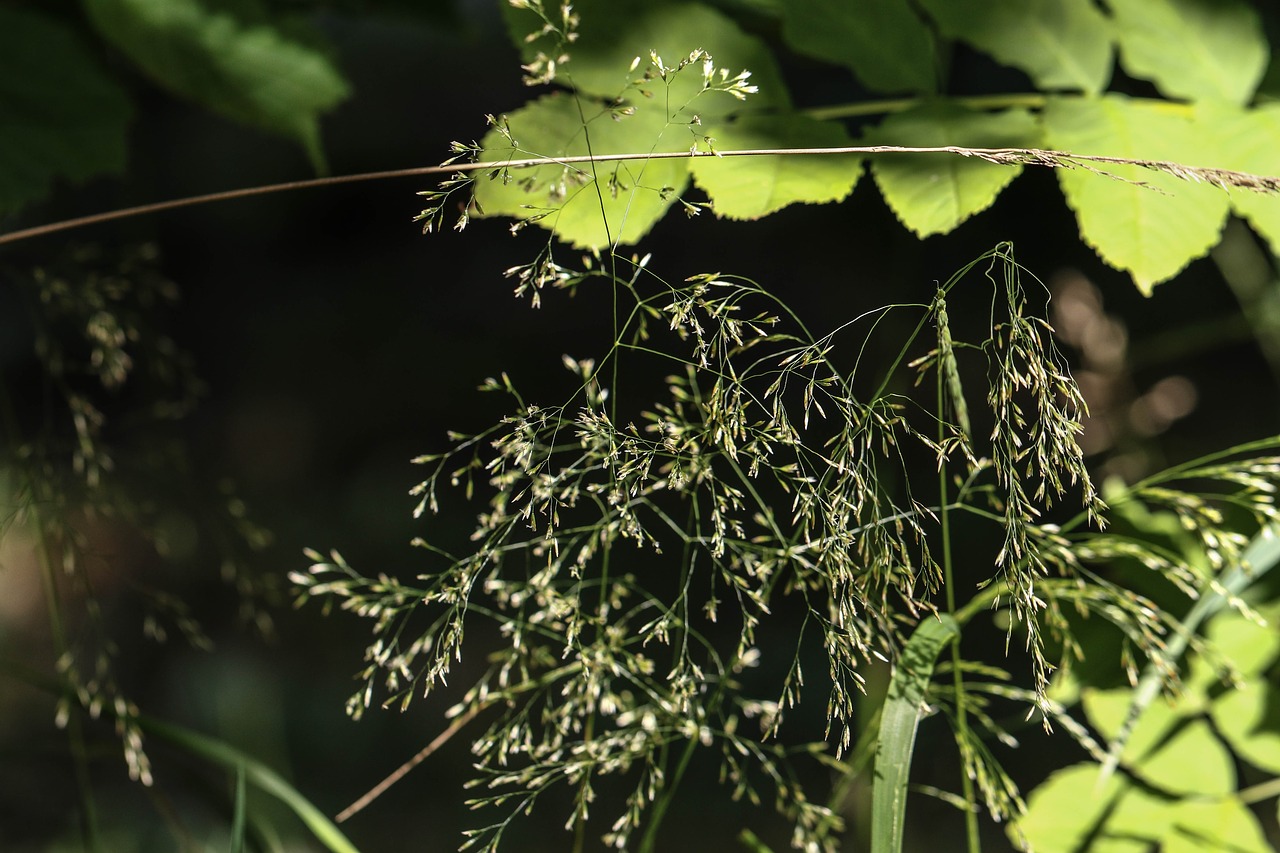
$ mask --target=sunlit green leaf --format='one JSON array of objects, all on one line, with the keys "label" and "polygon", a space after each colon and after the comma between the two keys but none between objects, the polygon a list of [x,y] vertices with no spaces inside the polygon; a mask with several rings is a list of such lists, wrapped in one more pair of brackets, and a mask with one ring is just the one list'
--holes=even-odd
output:
[{"label": "sunlit green leaf", "polygon": [[[1214,165],[1266,176],[1280,175],[1280,146],[1275,143],[1280,137],[1280,104],[1271,103],[1247,110],[1214,104],[1198,104],[1195,118],[1214,134],[1216,145]],[[1273,253],[1280,255],[1280,196],[1238,189],[1231,190],[1231,205],[1234,212],[1243,217],[1267,240]]]},{"label": "sunlit green leaf", "polygon": [[1218,800],[1183,800],[1173,812],[1174,826],[1165,838],[1161,853],[1273,853],[1274,849],[1268,842],[1261,826],[1245,804],[1235,797],[1225,797]]},{"label": "sunlit green leaf", "polygon": [[[1160,698],[1144,711],[1128,740],[1124,754],[1124,763],[1131,763],[1147,754],[1172,732],[1183,716],[1182,709]],[[1108,740],[1113,739],[1119,732],[1129,710],[1133,694],[1132,690],[1120,688],[1108,690],[1087,689],[1082,692],[1082,704],[1090,724]]]},{"label": "sunlit green leaf", "polygon": [[1082,763],[1056,771],[1029,795],[1027,812],[1010,831],[1011,836],[1023,835],[1037,853],[1076,853],[1088,842],[1088,851],[1109,851],[1113,853],[1145,853],[1160,840],[1168,825],[1170,805],[1130,785],[1126,779],[1114,775],[1101,784],[1099,780],[1099,765]]},{"label": "sunlit green leaf", "polygon": [[126,129],[130,114],[129,104],[119,87],[109,79],[70,30],[36,12],[0,6],[0,213],[11,211],[46,194],[54,180],[63,178],[78,182],[98,174],[120,172],[125,166]]},{"label": "sunlit green leaf", "polygon": [[921,4],[934,19],[944,34],[967,42],[1004,63],[1023,70],[1042,89],[1068,89],[1096,93],[1104,90],[1111,77],[1113,46],[1110,24],[1091,0],[922,0]]},{"label": "sunlit green leaf", "polygon": [[[1068,203],[1075,212],[1082,237],[1109,264],[1130,273],[1139,289],[1148,294],[1155,285],[1176,275],[1192,260],[1204,255],[1217,241],[1228,210],[1228,197],[1221,189],[1134,167],[1105,165],[1106,177],[1083,169],[1058,169],[1058,177]],[[1197,125],[1178,106],[1135,101],[1118,94],[1097,98],[1051,98],[1042,115],[1046,147],[1076,153],[1153,160],[1167,160],[1198,166],[1210,158],[1212,149],[1199,138]]]},{"label": "sunlit green leaf", "polygon": [[1178,728],[1169,739],[1153,752],[1141,754],[1133,766],[1134,771],[1144,780],[1164,791],[1179,794],[1196,794],[1221,795],[1235,791],[1236,777],[1234,764],[1230,754],[1203,719],[1194,719]]},{"label": "sunlit green leaf", "polygon": [[1163,94],[1171,98],[1214,99],[1242,105],[1251,98],[1269,62],[1269,49],[1258,12],[1243,0],[1107,0],[1114,15],[1121,62],[1129,74],[1153,81]]},{"label": "sunlit green leaf", "polygon": [[[606,247],[616,242],[635,243],[661,218],[690,180],[687,160],[638,160],[621,162],[541,166],[478,179],[477,200],[485,214],[537,219],[537,225],[552,230],[565,241],[580,247]],[[514,151],[496,130],[485,135],[483,160],[496,160],[587,155],[589,149],[595,154],[689,150],[692,138],[689,126],[667,124],[660,110],[644,110],[615,122],[609,110],[584,102],[587,121],[585,132],[574,96],[554,92],[506,116],[518,149]]]},{"label": "sunlit green leaf", "polygon": [[797,51],[851,68],[866,87],[883,92],[932,92],[936,87],[935,47],[932,34],[905,0],[863,0],[851,3],[846,0],[789,0],[782,7],[784,18],[783,37]]},{"label": "sunlit green leaf", "polygon": [[[977,158],[964,158],[949,154],[914,154],[910,155],[876,155],[871,158],[872,173],[887,203],[903,223],[920,237],[949,232],[971,216],[989,207],[1001,191],[1020,173],[1021,167],[993,164]],[[891,116],[865,136],[864,144],[927,147],[961,146],[972,147],[1032,147],[1039,143],[1035,120],[1028,111],[1017,109],[994,113],[977,112],[944,102],[934,102]]]},{"label": "sunlit green leaf", "polygon": [[[760,89],[747,104],[728,97],[701,100],[697,109],[706,117],[747,108],[786,107],[790,102],[771,50],[759,39],[743,32],[729,17],[704,5],[686,2],[675,4],[640,0],[580,0],[572,6],[580,21],[577,38],[571,46],[571,58],[558,74],[557,79],[581,92],[608,98],[623,97],[635,101],[638,95],[628,86],[650,68],[651,53],[655,53],[671,68],[697,49],[708,51],[718,69],[727,69],[731,76],[745,70],[751,71],[750,82]],[[651,93],[656,104],[673,115],[697,95],[702,85],[701,62],[686,73],[651,81],[643,88]],[[553,51],[549,36],[526,42],[525,37],[542,26],[538,17],[528,10],[514,9],[502,3],[513,38],[520,46],[526,63],[540,51]],[[628,71],[636,57],[641,61],[634,71]]]},{"label": "sunlit green leaf", "polygon": [[[823,203],[841,200],[851,192],[864,167],[861,158],[849,155],[833,156],[763,156],[720,158],[700,158],[691,162],[695,182],[711,197],[717,215],[737,219],[752,219],[767,215],[793,203]],[[724,127],[715,133],[715,147],[722,150],[800,147],[842,147],[854,143],[838,124],[792,115],[746,119]]]},{"label": "sunlit green leaf", "polygon": [[[293,138],[302,144],[317,169],[323,170],[318,118],[348,96],[348,85],[328,56],[313,45],[287,35],[260,13],[238,18],[217,5],[196,0],[83,0],[94,26],[158,84],[229,118]],[[241,3],[245,10],[254,11],[253,3]]]},{"label": "sunlit green leaf", "polygon": [[1280,688],[1256,677],[1240,687],[1222,694],[1212,704],[1210,710],[1215,724],[1222,735],[1241,758],[1256,767],[1280,774]]}]

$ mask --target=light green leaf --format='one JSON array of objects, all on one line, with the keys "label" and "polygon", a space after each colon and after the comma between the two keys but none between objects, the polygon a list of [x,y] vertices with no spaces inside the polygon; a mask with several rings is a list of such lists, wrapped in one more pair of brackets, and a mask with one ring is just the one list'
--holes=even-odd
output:
[{"label": "light green leaf", "polygon": [[1026,72],[1040,89],[1080,90],[1095,94],[1105,89],[1111,77],[1113,46],[1110,23],[1091,0],[921,0],[921,5],[934,18],[943,34],[969,43],[1001,62]]},{"label": "light green leaf", "polygon": [[1012,837],[1023,835],[1037,853],[1077,853],[1088,839],[1090,853],[1105,851],[1112,853],[1145,853],[1159,841],[1169,823],[1170,805],[1134,787],[1123,777],[1113,776],[1101,783],[1099,776],[1100,767],[1092,763],[1081,763],[1055,772],[1029,795],[1027,813],[1009,830]]},{"label": "light green leaf", "polygon": [[1273,853],[1274,849],[1267,841],[1262,828],[1247,806],[1235,797],[1226,797],[1218,800],[1187,800],[1180,802],[1174,812],[1174,828],[1165,838],[1161,853]]},{"label": "light green leaf", "polygon": [[1225,693],[1216,699],[1210,707],[1212,717],[1216,726],[1235,752],[1243,759],[1256,767],[1280,774],[1280,689],[1257,676],[1239,688]]},{"label": "light green leaf", "polygon": [[[772,156],[696,159],[690,164],[694,180],[711,197],[717,215],[735,219],[756,219],[794,203],[824,203],[842,200],[850,193],[861,175],[863,164],[858,156]],[[853,141],[837,123],[819,121],[799,115],[751,118],[724,127],[715,133],[715,147],[724,150],[799,147],[840,147],[853,145]]]},{"label": "light green leaf", "polygon": [[[612,243],[634,244],[660,219],[689,182],[688,162],[682,159],[639,160],[592,164],[538,166],[477,179],[476,198],[485,215],[501,215],[525,219],[536,218],[537,224],[554,232],[563,240],[579,247],[605,248]],[[514,150],[496,130],[484,136],[482,159],[489,161],[538,157],[584,156],[590,151],[596,154],[687,150],[692,138],[689,126],[668,125],[661,110],[643,110],[615,122],[607,109],[585,102],[587,124],[584,132],[577,102],[569,93],[553,93],[505,116],[518,149]]]},{"label": "light green leaf", "polygon": [[783,6],[784,23],[783,38],[799,52],[849,67],[868,88],[882,92],[932,92],[936,90],[937,62],[934,41],[931,33],[905,0],[789,0]]},{"label": "light green leaf", "polygon": [[1114,16],[1122,65],[1134,76],[1153,81],[1165,96],[1193,100],[1220,100],[1236,104],[1249,102],[1269,62],[1269,48],[1257,11],[1242,0],[1107,0]]},{"label": "light green leaf", "polygon": [[1234,764],[1230,754],[1203,719],[1194,719],[1177,729],[1171,738],[1152,753],[1140,756],[1132,767],[1139,777],[1162,790],[1177,794],[1207,795],[1225,795],[1235,790],[1236,776]]},{"label": "light green leaf", "polygon": [[[1280,104],[1273,103],[1247,110],[1206,103],[1196,105],[1196,121],[1214,134],[1216,148],[1212,165],[1268,176],[1280,175],[1280,146],[1275,143],[1280,137]],[[1243,217],[1268,241],[1272,253],[1280,256],[1280,196],[1234,188],[1231,192],[1231,205],[1234,212]]]},{"label": "light green leaf", "polygon": [[0,213],[8,212],[45,195],[56,178],[82,181],[97,174],[121,172],[125,165],[126,130],[131,108],[122,90],[110,80],[69,30],[36,12],[0,6],[0,182]]},{"label": "light green leaf", "polygon": [[959,636],[960,626],[949,614],[922,620],[903,649],[893,673],[881,715],[878,747],[875,761],[871,829],[871,853],[900,853],[902,844],[910,766],[918,724],[925,710],[924,699],[938,656],[945,647]]},{"label": "light green leaf", "polygon": [[[1129,737],[1123,755],[1124,763],[1130,764],[1146,755],[1170,733],[1182,718],[1181,708],[1164,700],[1158,700],[1145,709]],[[1106,740],[1113,740],[1120,731],[1129,711],[1133,696],[1133,690],[1123,688],[1107,690],[1088,688],[1082,692],[1082,704],[1089,722]]]},{"label": "light green leaf", "polygon": [[[746,103],[724,94],[699,99],[697,110],[704,118],[744,109],[783,108],[791,104],[771,50],[760,40],[743,32],[729,17],[699,3],[664,3],[653,0],[577,0],[572,6],[579,19],[578,36],[568,52],[571,58],[556,75],[558,81],[581,92],[608,98],[622,97],[639,108],[643,99],[631,85],[650,67],[650,52],[658,54],[666,65],[674,67],[696,49],[708,51],[718,69],[727,69],[731,77],[744,69],[751,72],[750,82],[760,88]],[[643,88],[651,93],[655,105],[674,115],[698,95],[703,83],[700,62],[672,78],[650,80]],[[541,27],[540,19],[528,10],[514,9],[503,3],[511,35],[528,63],[540,51],[553,55],[550,36],[526,42],[526,36]],[[641,59],[635,71],[628,71],[635,58]]]},{"label": "light green leaf", "polygon": [[[327,56],[312,45],[288,36],[260,14],[241,19],[203,0],[83,0],[93,26],[160,85],[229,118],[292,138],[301,143],[318,171],[324,171],[318,118],[348,96],[348,84]],[[252,11],[255,4],[242,2],[239,6]]]},{"label": "light green leaf", "polygon": [[[1155,285],[1176,275],[1191,261],[1204,255],[1216,243],[1228,209],[1228,197],[1221,189],[1134,167],[1106,165],[1106,177],[1083,169],[1058,169],[1058,177],[1068,203],[1075,212],[1082,237],[1108,264],[1130,273],[1140,291],[1149,294]],[[1135,101],[1118,94],[1097,98],[1051,98],[1042,115],[1046,147],[1073,153],[1168,161],[1202,166],[1212,150],[1201,142],[1196,124],[1176,106]]]},{"label": "light green leaf", "polygon": [[[1022,171],[1020,166],[997,165],[974,158],[964,158],[949,154],[876,155],[871,158],[872,173],[886,201],[904,225],[921,237],[950,231],[971,216],[990,206],[1001,191]],[[889,117],[865,136],[866,145],[998,147],[1035,147],[1039,142],[1035,121],[1029,112],[1018,108],[997,113],[975,112],[950,103],[932,102]]]}]

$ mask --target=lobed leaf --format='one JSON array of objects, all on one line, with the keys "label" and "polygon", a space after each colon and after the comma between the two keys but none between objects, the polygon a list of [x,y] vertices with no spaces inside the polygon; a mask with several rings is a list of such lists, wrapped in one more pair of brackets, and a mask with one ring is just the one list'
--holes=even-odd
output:
[{"label": "lobed leaf", "polygon": [[[905,226],[921,237],[949,232],[973,215],[989,207],[1001,191],[1021,173],[1021,166],[998,165],[975,158],[963,158],[950,154],[914,154],[909,156],[879,155],[871,157],[872,174],[887,203]],[[1000,147],[1034,147],[1039,143],[1035,120],[1029,112],[1019,108],[996,113],[976,112],[948,102],[929,102],[913,109],[890,116],[868,134],[864,142],[869,145]]]},{"label": "lobed leaf", "polygon": [[[811,156],[788,155],[726,158],[698,158],[690,163],[695,183],[711,197],[716,214],[733,219],[756,219],[795,203],[828,203],[842,200],[851,193],[862,173],[863,160],[853,156]],[[839,124],[793,115],[746,118],[715,132],[716,146],[727,150],[799,147],[840,147],[854,144]]]},{"label": "lobed leaf", "polygon": [[1110,23],[1091,0],[921,0],[921,4],[946,36],[965,41],[1001,62],[1025,71],[1039,88],[1077,90],[1096,95],[1106,88],[1112,74],[1113,42]]},{"label": "lobed leaf", "polygon": [[202,0],[83,0],[92,24],[154,81],[173,92],[201,104],[225,117],[294,139],[303,146],[317,171],[325,171],[320,141],[319,117],[346,98],[350,87],[325,52],[277,28],[253,2],[238,4],[238,11],[258,12],[238,17]]},{"label": "lobed leaf", "polygon": [[[1106,166],[1104,177],[1082,169],[1060,169],[1057,174],[1068,203],[1076,215],[1082,237],[1108,264],[1130,273],[1140,291],[1149,294],[1155,285],[1174,276],[1193,260],[1206,254],[1217,241],[1228,210],[1228,197],[1221,189],[1126,165]],[[1042,115],[1046,146],[1056,150],[1199,165],[1212,159],[1192,118],[1175,106],[1142,102],[1113,94],[1095,98],[1051,97]]]},{"label": "lobed leaf", "polygon": [[99,174],[122,172],[126,159],[126,129],[131,113],[129,102],[120,87],[108,78],[71,31],[38,12],[0,6],[0,126],[3,130],[3,141],[0,145],[0,213],[10,212],[45,195],[56,178],[82,181]]},{"label": "lobed leaf", "polygon": [[799,52],[850,68],[868,88],[881,92],[935,92],[937,87],[936,50],[933,35],[905,0],[863,0],[854,4],[841,0],[790,0],[782,6],[784,39]]},{"label": "lobed leaf", "polygon": [[1164,96],[1194,100],[1218,100],[1241,105],[1250,101],[1269,63],[1269,47],[1258,12],[1243,0],[1107,0],[1113,14],[1121,61],[1129,74],[1153,81]]}]

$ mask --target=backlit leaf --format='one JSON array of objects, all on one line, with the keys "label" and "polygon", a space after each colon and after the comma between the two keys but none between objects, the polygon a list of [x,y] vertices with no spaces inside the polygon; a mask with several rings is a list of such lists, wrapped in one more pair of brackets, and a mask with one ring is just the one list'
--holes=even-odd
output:
[{"label": "backlit leaf", "polygon": [[[851,192],[862,171],[862,159],[851,155],[816,156],[762,156],[722,158],[699,158],[691,162],[695,182],[711,197],[717,215],[737,219],[752,219],[767,215],[793,203],[823,203],[842,200]],[[716,147],[723,150],[799,147],[839,147],[853,145],[852,141],[838,124],[793,115],[746,119],[716,131]]]},{"label": "backlit leaf", "polygon": [[[349,86],[327,55],[312,45],[286,35],[262,14],[238,17],[202,0],[83,0],[94,26],[158,84],[229,118],[292,138],[301,143],[318,170],[324,170],[319,134],[319,116],[347,98]],[[240,3],[238,11],[257,11],[254,4]]]},{"label": "backlit leaf", "polygon": [[1145,781],[1164,791],[1177,794],[1208,795],[1223,795],[1235,791],[1236,775],[1232,756],[1202,718],[1196,718],[1184,724],[1153,752],[1141,756],[1132,765],[1135,773]]},{"label": "backlit leaf", "polygon": [[[1198,104],[1196,110],[1196,119],[1214,134],[1216,152],[1214,165],[1266,176],[1280,175],[1280,146],[1275,143],[1280,137],[1280,104],[1271,103],[1247,110],[1212,104]],[[1235,213],[1245,218],[1268,242],[1273,253],[1280,256],[1280,196],[1236,189],[1231,190],[1231,207]]]},{"label": "backlit leaf", "polygon": [[1240,757],[1254,766],[1275,773],[1280,773],[1280,689],[1259,677],[1248,681],[1238,689],[1231,690],[1218,697],[1210,707],[1212,717],[1219,731]]},{"label": "backlit leaf", "polygon": [[1107,0],[1114,16],[1121,62],[1129,74],[1153,81],[1165,96],[1193,100],[1214,99],[1242,105],[1250,100],[1269,63],[1269,48],[1258,13],[1244,0]]},{"label": "backlit leaf", "polygon": [[[494,178],[480,177],[476,197],[485,214],[537,219],[537,223],[575,246],[603,248],[615,243],[634,244],[660,219],[689,181],[688,163],[684,159],[642,160],[596,164],[594,171],[591,164],[541,166],[528,169],[515,169]],[[661,110],[644,110],[615,122],[609,110],[583,102],[587,123],[585,133],[574,96],[555,92],[507,115],[510,130],[519,148],[515,151],[495,130],[484,136],[484,161],[540,157],[585,156],[589,150],[596,155],[640,151],[688,151],[691,137],[689,127],[667,124]]]},{"label": "backlit leaf", "polygon": [[[887,203],[903,223],[920,237],[949,232],[971,216],[989,207],[998,195],[1021,172],[1021,167],[994,164],[975,158],[964,158],[949,154],[874,155],[871,159],[872,173]],[[867,134],[864,144],[927,147],[957,146],[974,147],[1032,147],[1039,144],[1036,123],[1029,112],[1019,109],[990,113],[972,111],[953,104],[934,102],[891,116]]]},{"label": "backlit leaf", "polygon": [[789,0],[782,7],[784,19],[783,37],[796,51],[851,68],[864,85],[879,92],[931,92],[936,90],[936,66],[934,41],[931,33],[905,0]]},{"label": "backlit leaf", "polygon": [[1247,806],[1235,797],[1226,797],[1216,800],[1182,800],[1173,812],[1174,826],[1165,838],[1160,853],[1273,853],[1274,849],[1268,842],[1262,828]]},{"label": "backlit leaf", "polygon": [[1027,813],[1011,828],[1010,835],[1023,835],[1037,853],[1077,853],[1087,842],[1089,851],[1102,851],[1144,853],[1160,840],[1168,823],[1169,805],[1131,785],[1124,777],[1114,775],[1100,783],[1098,764],[1082,763],[1056,771],[1030,794]]},{"label": "backlit leaf", "polygon": [[968,42],[1001,62],[1025,71],[1041,89],[1066,89],[1097,93],[1104,89],[1111,78],[1113,46],[1110,24],[1091,0],[922,0],[921,4],[934,19],[945,35]]},{"label": "backlit leaf", "polygon": [[[1221,189],[1130,166],[1106,166],[1106,177],[1083,169],[1056,170],[1067,202],[1075,212],[1082,237],[1110,265],[1129,272],[1139,289],[1145,293],[1180,272],[1189,262],[1204,255],[1217,241],[1228,210],[1228,196]],[[1204,165],[1212,156],[1212,149],[1201,142],[1198,126],[1177,106],[1136,101],[1117,94],[1096,98],[1051,98],[1042,115],[1046,147],[1073,153],[1171,161],[1191,165]]]},{"label": "backlit leaf", "polygon": [[[696,49],[708,51],[718,69],[727,69],[731,76],[745,70],[751,71],[750,82],[760,90],[745,103],[728,97],[706,100],[698,106],[704,117],[747,108],[786,107],[790,102],[771,50],[757,38],[743,32],[728,16],[701,4],[685,2],[674,4],[643,0],[579,0],[572,5],[579,18],[578,36],[571,46],[571,58],[556,78],[580,92],[608,98],[623,96],[634,101],[636,92],[628,86],[650,67],[650,53],[656,53],[666,66],[674,66]],[[645,87],[659,106],[674,114],[698,94],[702,86],[701,64],[668,80],[654,79]],[[526,42],[525,37],[541,26],[539,18],[528,10],[514,9],[503,3],[510,31],[527,63],[540,51],[553,51],[550,36]],[[637,56],[641,62],[633,72],[628,70]]]},{"label": "backlit leaf", "polygon": [[0,6],[0,213],[11,211],[46,194],[55,178],[81,181],[98,174],[120,172],[124,169],[126,132],[131,107],[119,87],[109,79],[70,30],[33,11]]}]

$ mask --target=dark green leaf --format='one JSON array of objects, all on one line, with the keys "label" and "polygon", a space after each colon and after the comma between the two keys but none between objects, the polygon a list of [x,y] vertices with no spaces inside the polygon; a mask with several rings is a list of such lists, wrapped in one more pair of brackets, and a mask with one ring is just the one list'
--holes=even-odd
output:
[{"label": "dark green leaf", "polygon": [[311,44],[290,36],[258,14],[237,16],[200,0],[83,0],[91,19],[98,30],[159,84],[229,118],[293,138],[302,144],[318,171],[324,171],[318,118],[348,96],[348,85],[328,56]]},{"label": "dark green leaf", "polygon": [[0,213],[11,211],[46,194],[55,178],[82,181],[97,174],[122,172],[125,164],[126,129],[130,114],[129,103],[117,85],[107,77],[76,38],[59,24],[37,13],[0,6]]},{"label": "dark green leaf", "polygon": [[1237,104],[1247,103],[1254,93],[1269,62],[1269,48],[1257,11],[1241,0],[1107,0],[1114,14],[1121,61],[1128,73],[1153,81],[1163,94],[1172,98],[1219,100]]},{"label": "dark green leaf", "polygon": [[932,34],[905,0],[864,0],[857,2],[842,0],[790,0],[783,5],[784,25],[783,36],[797,51],[851,68],[866,87],[883,92],[931,92],[936,90],[937,62]]},{"label": "dark green leaf", "polygon": [[1097,93],[1105,89],[1112,73],[1113,49],[1110,24],[1091,0],[922,0],[921,4],[935,20],[944,34],[967,42],[1004,63],[1022,70],[1042,89],[1066,89]]}]

